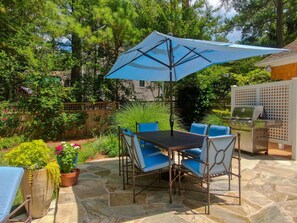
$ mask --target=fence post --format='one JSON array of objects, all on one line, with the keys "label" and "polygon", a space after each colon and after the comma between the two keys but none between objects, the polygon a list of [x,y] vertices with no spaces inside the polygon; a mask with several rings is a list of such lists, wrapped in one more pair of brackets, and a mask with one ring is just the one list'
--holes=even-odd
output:
[{"label": "fence post", "polygon": [[292,91],[290,103],[292,103],[291,110],[291,112],[290,110],[292,120],[289,121],[292,123],[291,127],[292,127],[291,131],[292,133],[291,137],[292,143],[292,157],[290,157],[294,160],[297,160],[297,152],[296,154],[297,146],[297,78],[292,78]]}]

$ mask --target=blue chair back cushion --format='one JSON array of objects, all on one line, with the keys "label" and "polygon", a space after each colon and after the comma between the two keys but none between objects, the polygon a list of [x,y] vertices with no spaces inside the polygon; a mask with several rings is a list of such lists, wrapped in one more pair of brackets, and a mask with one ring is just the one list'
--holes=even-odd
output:
[{"label": "blue chair back cushion", "polygon": [[[169,166],[169,160],[168,156],[165,155],[159,152],[159,153],[152,154],[150,155],[144,156],[143,151],[143,150],[140,146],[139,141],[136,135],[132,133],[126,132],[124,132],[125,141],[127,144],[129,154],[132,159],[132,150],[134,145],[135,157],[135,164],[138,168],[144,172],[147,172],[155,170],[164,168]],[[174,164],[174,160],[171,160],[172,164]],[[132,141],[133,139],[133,143],[132,145]]]},{"label": "blue chair back cushion", "polygon": [[226,126],[212,125],[210,125],[208,134],[210,137],[224,135],[229,135],[230,133],[230,127]]},{"label": "blue chair back cushion", "polygon": [[[235,135],[221,135],[223,136],[209,137],[209,139],[205,138],[201,151],[200,160],[206,163],[207,159],[207,149],[209,150],[209,154],[208,161],[210,167],[209,174],[212,175],[221,174],[229,170],[231,163],[234,149],[235,145]],[[182,165],[197,175],[203,178],[207,173],[207,168],[205,164],[201,163],[194,159],[186,159],[182,161]]]},{"label": "blue chair back cushion", "polygon": [[208,126],[207,124],[196,123],[192,123],[190,130],[191,133],[201,134],[202,135],[206,135]]},{"label": "blue chair back cushion", "polygon": [[[127,149],[128,153],[132,160],[132,155],[133,143],[134,145],[134,157],[135,165],[140,169],[144,164],[143,157],[141,160],[142,155],[140,149],[140,147],[139,142],[136,136],[131,132],[125,131],[127,132],[123,132],[124,140],[123,138],[123,143],[124,145]],[[141,157],[138,155],[141,154]],[[136,138],[137,140],[135,140],[135,136]]]},{"label": "blue chair back cushion", "polygon": [[158,123],[159,122],[153,122],[151,123],[138,123],[138,130],[139,132],[143,132],[158,131],[159,130]]},{"label": "blue chair back cushion", "polygon": [[5,217],[9,215],[12,206],[17,192],[24,173],[24,172],[23,168],[17,167],[6,167],[2,166],[1,168],[0,166],[0,221],[2,221]]},{"label": "blue chair back cushion", "polygon": [[[237,138],[233,135],[221,135],[223,136],[209,137],[208,148],[209,152],[208,163],[209,161],[210,170],[209,174],[211,175],[220,174],[229,170],[231,163],[235,145],[235,138]],[[205,142],[201,151],[201,154],[200,159],[204,161],[206,161],[207,155],[207,143]],[[204,173],[206,172],[206,168],[205,165],[200,165],[200,169],[199,172]]]}]

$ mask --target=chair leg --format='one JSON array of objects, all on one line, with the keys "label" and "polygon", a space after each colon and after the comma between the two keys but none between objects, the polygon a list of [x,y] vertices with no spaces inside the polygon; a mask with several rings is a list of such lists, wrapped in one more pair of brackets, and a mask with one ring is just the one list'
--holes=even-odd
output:
[{"label": "chair leg", "polygon": [[240,158],[239,156],[239,160],[238,163],[239,161],[238,168],[238,179],[239,193],[239,205],[241,205],[241,201],[242,203],[241,198],[241,169],[240,162]]},{"label": "chair leg", "polygon": [[127,155],[126,158],[126,181],[128,185],[129,175],[129,159]]},{"label": "chair leg", "polygon": [[231,188],[231,178],[232,176],[229,172],[228,175],[228,189],[230,192]]},{"label": "chair leg", "polygon": [[208,199],[207,197],[208,201],[207,208],[207,212],[206,212],[209,216],[210,212],[210,177],[208,174],[207,181],[207,193]]},{"label": "chair leg", "polygon": [[[128,175],[127,170],[125,171],[125,166],[126,164],[127,165],[127,161],[125,165],[124,161],[124,159],[122,159],[122,168],[121,166],[122,170],[122,174],[123,186],[123,190],[125,190],[125,182],[126,184],[125,179],[127,173]],[[126,174],[124,173],[126,172]]]},{"label": "chair leg", "polygon": [[181,195],[180,191],[181,189],[180,190],[181,186],[181,170],[182,172],[180,165],[178,168],[178,187],[179,195]]},{"label": "chair leg", "polygon": [[122,151],[121,144],[121,137],[120,130],[121,132],[120,127],[118,127],[118,137],[119,145],[118,149],[119,155],[119,176],[121,176],[122,172],[121,166],[122,168],[121,159],[122,152],[121,149]]},{"label": "chair leg", "polygon": [[136,202],[135,196],[136,198],[135,189],[135,169],[133,161],[132,164],[132,179],[133,183],[132,181],[133,185],[133,203],[137,203]]},{"label": "chair leg", "polygon": [[159,184],[161,181],[162,169],[161,170],[160,168],[159,172],[158,176],[159,174],[158,179]]},{"label": "chair leg", "polygon": [[121,149],[119,145],[119,176],[121,176],[122,172],[122,154],[123,156]]}]

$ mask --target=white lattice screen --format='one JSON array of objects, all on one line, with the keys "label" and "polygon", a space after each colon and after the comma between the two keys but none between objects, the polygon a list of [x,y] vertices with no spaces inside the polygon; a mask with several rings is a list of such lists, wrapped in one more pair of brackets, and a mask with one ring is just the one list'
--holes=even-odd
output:
[{"label": "white lattice screen", "polygon": [[257,89],[256,88],[242,89],[236,88],[235,92],[235,104],[236,106],[243,105],[256,105],[257,91]]},{"label": "white lattice screen", "polygon": [[287,83],[286,85],[276,85],[266,86],[260,87],[259,97],[260,105],[263,105],[266,111],[268,119],[275,119],[282,120],[282,128],[273,128],[269,129],[269,138],[272,139],[289,142],[289,105],[289,97],[290,87]]},{"label": "white lattice screen", "polygon": [[232,107],[242,105],[263,105],[267,114],[267,119],[275,119],[282,120],[282,128],[269,128],[269,140],[275,142],[284,144],[291,145],[290,128],[290,122],[289,124],[290,116],[290,93],[292,86],[292,81],[282,81],[280,82],[275,82],[264,84],[236,87],[232,87]]}]

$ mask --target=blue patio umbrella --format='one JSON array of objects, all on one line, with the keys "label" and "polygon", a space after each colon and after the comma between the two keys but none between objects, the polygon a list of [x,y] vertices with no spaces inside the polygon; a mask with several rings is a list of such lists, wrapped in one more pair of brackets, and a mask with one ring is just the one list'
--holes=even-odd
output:
[{"label": "blue patio umbrella", "polygon": [[172,91],[172,82],[177,81],[188,75],[203,69],[214,64],[222,64],[226,62],[232,61],[255,56],[277,53],[285,51],[285,49],[281,49],[261,47],[219,42],[180,38],[175,37],[171,35],[166,35],[156,31],[154,31],[141,42],[129,50],[120,55],[110,71],[105,77],[110,78],[133,80],[158,81],[170,81],[170,117],[171,135],[173,135],[173,126],[174,122],[173,118]]}]

